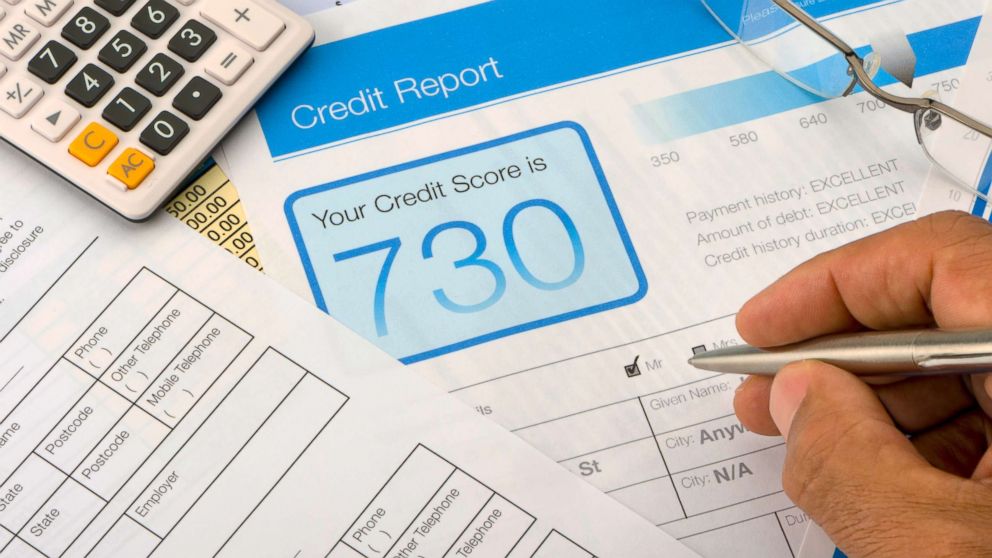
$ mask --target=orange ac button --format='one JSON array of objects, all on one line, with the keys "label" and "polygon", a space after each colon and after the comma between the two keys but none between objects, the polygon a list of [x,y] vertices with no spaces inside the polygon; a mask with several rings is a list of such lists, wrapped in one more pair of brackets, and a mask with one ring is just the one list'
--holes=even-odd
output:
[{"label": "orange ac button", "polygon": [[110,131],[97,123],[90,123],[83,131],[70,145],[69,152],[75,157],[91,167],[95,167],[116,147],[119,142],[118,138]]},{"label": "orange ac button", "polygon": [[111,166],[108,173],[131,189],[136,189],[151,173],[155,168],[155,164],[152,158],[140,151],[129,147]]}]

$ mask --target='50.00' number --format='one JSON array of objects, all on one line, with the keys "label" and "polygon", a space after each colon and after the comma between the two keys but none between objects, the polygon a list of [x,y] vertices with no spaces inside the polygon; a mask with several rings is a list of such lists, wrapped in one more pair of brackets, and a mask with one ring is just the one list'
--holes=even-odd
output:
[{"label": "'50.00' number", "polygon": [[[585,253],[581,238],[572,219],[560,205],[545,199],[536,199],[520,203],[510,209],[504,219],[502,229],[504,243],[513,267],[523,280],[537,289],[548,291],[560,290],[569,287],[581,278],[585,268]],[[514,231],[515,221],[522,212],[533,208],[542,208],[552,213],[561,223],[569,239],[573,254],[573,266],[569,275],[560,281],[546,281],[539,278],[530,270],[519,252]],[[434,257],[434,243],[438,236],[452,230],[468,231],[475,241],[475,249],[470,255],[453,263],[455,269],[474,267],[484,269],[494,278],[494,290],[482,302],[467,304],[456,302],[442,289],[433,290],[434,298],[442,307],[451,312],[464,314],[482,311],[499,302],[505,294],[507,285],[505,272],[497,263],[484,257],[488,243],[485,233],[478,225],[467,221],[450,221],[436,226],[425,235],[421,246],[422,257],[426,260]],[[388,280],[397,255],[402,245],[401,239],[397,237],[336,254],[332,257],[336,263],[384,251],[386,256],[378,277],[374,297],[374,317],[377,335],[383,337],[389,334],[386,317],[385,298]]]}]

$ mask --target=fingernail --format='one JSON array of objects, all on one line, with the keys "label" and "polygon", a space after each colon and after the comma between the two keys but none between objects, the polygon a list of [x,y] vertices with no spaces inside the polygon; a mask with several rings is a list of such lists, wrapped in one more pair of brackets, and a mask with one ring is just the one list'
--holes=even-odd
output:
[{"label": "fingernail", "polygon": [[772,419],[783,436],[787,439],[795,416],[808,391],[811,377],[807,374],[800,370],[786,368],[777,375],[771,389],[769,407]]},{"label": "fingernail", "polygon": [[987,375],[984,381],[984,388],[988,396],[992,398],[992,375]]}]

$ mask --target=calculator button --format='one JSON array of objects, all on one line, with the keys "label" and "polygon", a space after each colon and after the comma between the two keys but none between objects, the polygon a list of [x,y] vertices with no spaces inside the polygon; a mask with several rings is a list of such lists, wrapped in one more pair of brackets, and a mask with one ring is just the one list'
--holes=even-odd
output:
[{"label": "calculator button", "polygon": [[37,133],[52,143],[60,142],[66,135],[81,119],[80,113],[63,101],[54,98],[41,105],[30,127]]},{"label": "calculator button", "polygon": [[156,96],[161,97],[184,75],[185,70],[179,63],[167,56],[160,53],[155,56],[148,65],[143,68],[135,78],[137,84]]},{"label": "calculator button", "polygon": [[115,16],[121,16],[134,4],[136,0],[95,0],[96,5]]},{"label": "calculator button", "polygon": [[63,77],[78,60],[76,54],[67,47],[55,41],[51,41],[29,61],[28,68],[30,72],[47,83],[53,84]]},{"label": "calculator button", "polygon": [[200,77],[194,77],[187,86],[183,88],[174,101],[173,106],[188,117],[198,121],[208,114],[213,107],[222,97],[222,93],[217,87]]},{"label": "calculator button", "polygon": [[205,61],[205,69],[207,74],[228,86],[232,85],[237,82],[249,67],[253,64],[254,60],[246,51],[231,45],[226,45],[217,48]]},{"label": "calculator button", "polygon": [[216,33],[198,21],[190,20],[180,30],[170,41],[168,45],[169,50],[190,62],[194,62],[200,59],[203,55],[217,39]]},{"label": "calculator button", "polygon": [[118,128],[126,132],[132,130],[138,123],[150,110],[152,106],[151,102],[145,97],[132,88],[126,87],[107,105],[102,114],[103,118]]},{"label": "calculator button", "polygon": [[89,166],[94,167],[104,160],[119,142],[118,138],[111,131],[96,123],[90,123],[83,131],[70,145],[69,150],[70,154]]},{"label": "calculator button", "polygon": [[111,75],[96,65],[89,64],[68,83],[65,91],[68,96],[88,108],[95,106],[113,86],[115,82]]},{"label": "calculator button", "polygon": [[21,119],[44,95],[44,91],[40,85],[27,78],[13,74],[11,78],[5,79],[0,90],[0,109],[14,118]]},{"label": "calculator button", "polygon": [[131,25],[144,34],[151,38],[156,39],[162,36],[168,28],[172,26],[179,17],[179,11],[173,6],[163,0],[149,0],[137,13],[132,20]]},{"label": "calculator button", "polygon": [[129,189],[136,189],[151,173],[155,168],[154,160],[149,156],[142,152],[136,149],[128,148],[112,163],[107,173],[122,183]]},{"label": "calculator button", "polygon": [[267,49],[286,27],[285,22],[270,12],[251,0],[212,0],[203,3],[201,10],[202,16],[260,52]]},{"label": "calculator button", "polygon": [[29,3],[25,11],[28,16],[32,19],[45,27],[49,27],[62,18],[73,4],[73,0],[36,0],[35,2]]},{"label": "calculator button", "polygon": [[40,32],[30,24],[23,20],[16,18],[12,18],[5,21],[0,22],[0,54],[12,61],[18,61],[40,38]]},{"label": "calculator button", "polygon": [[140,142],[161,155],[168,155],[185,137],[189,132],[189,127],[184,121],[167,111],[162,111],[140,135]]},{"label": "calculator button", "polygon": [[84,7],[81,11],[71,18],[62,29],[62,37],[84,50],[91,48],[110,28],[110,23],[108,19],[90,7]]},{"label": "calculator button", "polygon": [[127,72],[133,65],[147,50],[146,43],[131,33],[125,30],[121,30],[99,51],[99,60],[119,73]]}]

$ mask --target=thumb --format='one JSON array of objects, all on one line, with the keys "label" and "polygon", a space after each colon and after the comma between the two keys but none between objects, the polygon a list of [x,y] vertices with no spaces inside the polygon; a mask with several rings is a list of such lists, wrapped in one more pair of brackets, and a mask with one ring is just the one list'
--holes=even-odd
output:
[{"label": "thumb", "polygon": [[870,387],[846,371],[820,362],[802,362],[785,367],[775,378],[770,395],[770,411],[774,421],[787,440],[787,454],[782,483],[788,496],[826,530],[840,547],[852,556],[914,556],[920,551],[918,544],[932,544],[948,533],[928,533],[928,528],[958,530],[964,506],[954,496],[964,492],[961,480],[931,467],[896,426]]}]

